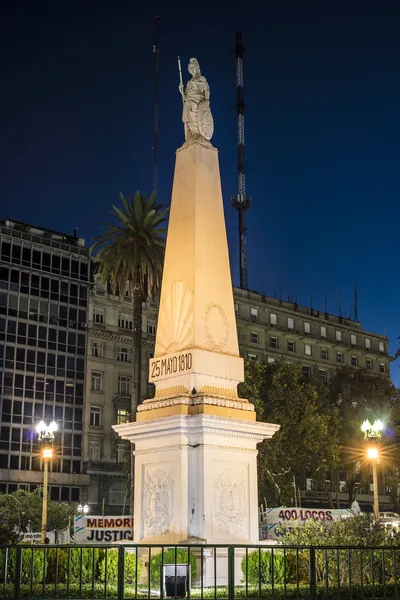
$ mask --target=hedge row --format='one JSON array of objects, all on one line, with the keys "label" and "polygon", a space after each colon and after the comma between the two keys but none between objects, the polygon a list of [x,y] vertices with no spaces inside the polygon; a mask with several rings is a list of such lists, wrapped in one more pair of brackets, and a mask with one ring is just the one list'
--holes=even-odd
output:
[{"label": "hedge row", "polygon": [[[379,585],[373,586],[332,587],[326,590],[324,586],[318,586],[316,590],[316,600],[333,600],[339,598],[343,600],[394,600],[399,597],[400,587],[393,584]],[[63,599],[79,598],[83,600],[90,599],[105,599],[105,585],[95,584],[93,590],[91,585],[86,583],[81,586],[75,584],[68,587],[64,584],[58,585],[56,595],[54,585],[46,585],[44,591],[42,586],[35,585],[31,592],[31,587],[25,584],[21,585],[21,598],[50,599],[58,598]],[[275,588],[263,586],[261,588],[249,587],[247,591],[245,586],[235,586],[234,597],[238,599],[259,600],[309,600],[311,595],[309,586],[279,585],[273,587]],[[228,600],[228,587],[220,587],[215,590],[211,588],[191,588],[191,598],[208,600],[209,599]],[[141,586],[136,596],[135,586],[125,585],[124,598],[134,598],[143,599],[149,597],[148,591]],[[0,587],[1,600],[10,600],[14,598],[14,586],[8,584],[5,589]],[[114,600],[119,596],[116,584],[107,586],[107,600]],[[152,594],[151,597],[156,600],[161,596]]]}]

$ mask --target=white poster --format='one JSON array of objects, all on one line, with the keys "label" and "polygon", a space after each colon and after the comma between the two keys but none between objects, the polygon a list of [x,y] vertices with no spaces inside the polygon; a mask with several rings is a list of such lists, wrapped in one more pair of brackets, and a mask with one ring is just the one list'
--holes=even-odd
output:
[{"label": "white poster", "polygon": [[279,539],[284,535],[278,530],[284,525],[291,527],[299,526],[309,521],[315,521],[328,523],[339,519],[354,516],[355,512],[351,509],[317,509],[282,507],[268,509],[263,515],[264,518],[261,526],[263,539]]},{"label": "white poster", "polygon": [[99,544],[103,543],[106,544],[123,540],[133,540],[133,517],[127,516],[98,516],[80,515],[75,517],[74,524],[74,544],[86,544],[90,543]]}]

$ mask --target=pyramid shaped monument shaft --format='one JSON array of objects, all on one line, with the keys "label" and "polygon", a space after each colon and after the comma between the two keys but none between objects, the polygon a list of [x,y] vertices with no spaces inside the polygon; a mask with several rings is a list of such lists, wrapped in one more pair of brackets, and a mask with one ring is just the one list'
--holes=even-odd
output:
[{"label": "pyramid shaped monument shaft", "polygon": [[193,392],[237,398],[237,384],[243,380],[243,361],[239,356],[229,259],[217,149],[198,143],[186,144],[177,152],[158,321],[154,359],[150,360],[150,380],[156,384],[156,398]]}]

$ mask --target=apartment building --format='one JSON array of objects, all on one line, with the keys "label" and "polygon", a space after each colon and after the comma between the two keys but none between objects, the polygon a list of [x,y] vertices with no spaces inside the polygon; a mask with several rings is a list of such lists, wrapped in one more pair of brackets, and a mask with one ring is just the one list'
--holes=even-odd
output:
[{"label": "apartment building", "polygon": [[239,344],[242,354],[251,359],[272,362],[281,359],[301,363],[304,376],[317,376],[326,382],[336,368],[344,366],[362,367],[377,373],[389,373],[388,337],[362,330],[360,323],[352,320],[300,306],[295,302],[279,300],[241,289],[234,288],[235,310],[237,321]]},{"label": "apartment building", "polygon": [[1,418],[0,439],[0,493],[12,492],[18,489],[32,490],[41,485],[43,479],[40,451],[34,426],[42,419],[48,423],[54,419],[59,427],[56,437],[56,457],[51,461],[49,477],[50,499],[63,502],[79,502],[89,484],[89,476],[83,473],[83,415],[88,302],[90,269],[88,250],[79,238],[12,220],[2,220],[0,224],[0,401]]},{"label": "apartment building", "polygon": [[[133,367],[132,300],[129,296],[115,297],[96,281],[91,291],[89,305],[87,374],[86,385],[84,467],[91,480],[87,499],[92,513],[119,514],[129,512],[129,501],[127,496],[125,459],[126,445],[111,429],[112,424],[125,422],[129,417]],[[243,356],[250,359],[271,362],[281,359],[301,363],[304,376],[317,376],[326,381],[338,366],[364,367],[378,373],[389,373],[388,338],[362,330],[360,323],[305,308],[291,302],[281,301],[234,287],[234,299],[240,349]],[[148,393],[148,361],[153,355],[157,321],[157,304],[147,301],[143,306],[142,385],[143,396]],[[316,490],[312,481],[305,478],[301,494],[305,501],[321,502],[327,495],[326,491]],[[372,500],[372,489],[367,489],[367,501]],[[346,490],[342,487],[342,501],[346,500]]]}]

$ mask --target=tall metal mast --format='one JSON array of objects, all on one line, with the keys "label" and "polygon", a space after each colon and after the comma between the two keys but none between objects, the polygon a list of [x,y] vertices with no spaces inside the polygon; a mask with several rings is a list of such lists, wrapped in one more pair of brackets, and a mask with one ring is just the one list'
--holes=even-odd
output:
[{"label": "tall metal mast", "polygon": [[244,102],[243,69],[243,53],[245,49],[243,45],[242,36],[242,32],[236,32],[236,92],[237,100],[236,104],[237,118],[238,146],[238,195],[231,198],[232,206],[238,210],[239,218],[239,243],[240,265],[240,287],[244,289],[249,289],[248,266],[247,260],[246,211],[251,205],[251,198],[246,198],[245,173],[245,150],[244,127],[244,113],[246,106]]},{"label": "tall metal mast", "polygon": [[153,153],[153,190],[156,195],[157,193],[158,165],[158,135],[159,113],[158,98],[159,76],[159,25],[161,17],[159,16],[155,16],[155,41],[153,45],[154,61],[154,130]]}]

